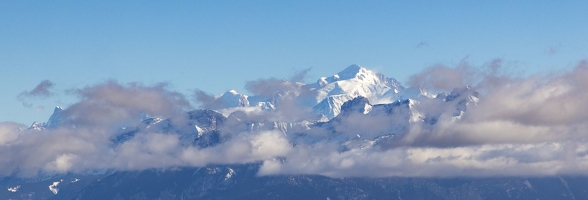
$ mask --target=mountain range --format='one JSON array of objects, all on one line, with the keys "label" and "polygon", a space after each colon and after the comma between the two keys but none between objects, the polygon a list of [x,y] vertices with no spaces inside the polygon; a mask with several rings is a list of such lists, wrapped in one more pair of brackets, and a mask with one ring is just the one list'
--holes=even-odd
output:
[{"label": "mountain range", "polygon": [[[470,86],[462,86],[446,92],[431,93],[423,88],[406,87],[396,80],[357,65],[351,65],[340,72],[308,84],[283,80],[256,89],[249,96],[232,89],[202,104],[202,108],[185,112],[172,116],[151,116],[147,114],[137,117],[137,121],[114,127],[109,139],[112,149],[140,140],[143,135],[154,134],[172,135],[178,139],[178,145],[184,148],[206,149],[223,148],[247,134],[268,131],[275,132],[287,140],[286,144],[293,147],[304,146],[311,148],[320,148],[324,145],[336,148],[337,152],[351,152],[376,151],[408,146],[444,145],[433,142],[425,134],[415,138],[405,137],[418,126],[421,132],[431,130],[440,123],[451,123],[460,121],[471,107],[476,107],[481,94]],[[588,195],[588,178],[572,176],[538,177],[502,177],[498,178],[478,177],[415,177],[405,176],[365,177],[322,174],[264,174],[259,172],[271,162],[253,158],[245,162],[228,163],[216,162],[205,163],[201,166],[174,166],[127,170],[99,169],[82,172],[52,173],[41,173],[35,178],[14,176],[0,177],[0,186],[7,189],[0,194],[2,199],[585,199]],[[68,113],[68,108],[56,107],[52,116],[44,123],[34,123],[29,130],[76,129],[81,125]],[[275,156],[272,162],[283,163],[291,162],[288,157]]]}]

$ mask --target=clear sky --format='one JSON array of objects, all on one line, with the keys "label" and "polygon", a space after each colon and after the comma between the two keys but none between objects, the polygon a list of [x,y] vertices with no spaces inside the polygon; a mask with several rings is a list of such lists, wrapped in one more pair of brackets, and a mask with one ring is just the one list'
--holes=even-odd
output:
[{"label": "clear sky", "polygon": [[[580,61],[588,58],[588,1],[302,1],[168,1],[0,1],[0,93],[0,121],[14,121],[27,124],[37,121],[46,121],[55,105],[66,106],[76,100],[67,90],[111,80],[149,84],[168,82],[173,89],[188,95],[196,88],[214,94],[220,94],[232,88],[244,93],[243,85],[247,81],[270,77],[287,78],[300,70],[312,68],[305,82],[313,82],[321,76],[329,76],[352,64],[358,64],[405,82],[411,74],[438,63],[452,66],[464,59],[475,65],[482,65],[496,58],[503,59],[507,66],[528,73],[544,73],[571,68]],[[30,92],[45,79],[54,84],[51,88],[52,94],[43,97],[27,98],[26,107],[18,98],[24,92]]]}]

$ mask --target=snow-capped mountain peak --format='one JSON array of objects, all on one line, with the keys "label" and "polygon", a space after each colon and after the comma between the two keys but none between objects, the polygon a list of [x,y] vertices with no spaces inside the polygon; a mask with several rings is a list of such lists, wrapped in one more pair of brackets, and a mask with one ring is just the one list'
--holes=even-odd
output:
[{"label": "snow-capped mountain peak", "polygon": [[389,78],[380,73],[372,71],[358,65],[351,65],[340,72],[330,77],[323,77],[310,87],[315,89],[317,92],[316,100],[318,104],[313,109],[330,118],[337,116],[340,112],[340,108],[344,102],[360,96],[364,97],[375,103],[390,102],[397,100],[397,93],[405,88],[399,82],[392,78]]},{"label": "snow-capped mountain peak", "polygon": [[351,65],[342,71],[330,77],[324,77],[318,80],[316,88],[319,93],[317,98],[318,103],[329,95],[347,94],[353,97],[362,96],[369,98],[379,95],[382,95],[390,90],[393,90],[397,92],[403,88],[401,84],[394,79],[385,77],[385,76],[379,73],[369,70],[358,65]]},{"label": "snow-capped mountain peak", "polygon": [[317,82],[319,85],[323,86],[327,84],[339,81],[353,80],[358,82],[376,84],[381,84],[388,85],[392,87],[397,87],[402,85],[394,80],[395,84],[389,84],[390,80],[382,74],[372,71],[358,65],[354,64],[346,68],[333,76],[320,78]]}]

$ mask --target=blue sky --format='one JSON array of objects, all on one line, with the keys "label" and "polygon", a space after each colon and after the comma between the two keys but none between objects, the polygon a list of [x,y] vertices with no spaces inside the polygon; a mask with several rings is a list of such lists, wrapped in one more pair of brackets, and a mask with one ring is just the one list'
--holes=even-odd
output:
[{"label": "blue sky", "polygon": [[[73,1],[0,1],[0,91],[4,94],[0,101],[0,121],[14,121],[27,124],[37,121],[46,121],[55,105],[67,106],[76,100],[67,90],[112,80],[150,84],[168,82],[173,90],[189,95],[197,88],[215,95],[232,88],[245,93],[244,82],[268,77],[287,78],[300,70],[312,68],[305,82],[313,82],[321,76],[329,76],[352,64],[358,64],[405,82],[410,75],[434,64],[455,65],[464,59],[474,65],[483,65],[496,58],[503,59],[505,65],[527,74],[546,73],[573,68],[580,61],[588,58],[588,1],[495,1],[482,3],[469,1],[274,1],[187,1],[170,3],[161,1],[122,2],[114,1],[77,2]],[[16,98],[24,92],[33,90],[43,80],[51,80],[53,95],[45,98],[29,98],[30,107],[25,106]]]}]

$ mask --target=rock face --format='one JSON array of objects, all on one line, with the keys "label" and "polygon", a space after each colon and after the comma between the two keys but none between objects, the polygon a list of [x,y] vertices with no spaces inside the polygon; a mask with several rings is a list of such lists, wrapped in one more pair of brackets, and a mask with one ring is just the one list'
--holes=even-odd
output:
[{"label": "rock face", "polygon": [[55,128],[67,123],[67,118],[65,118],[64,113],[64,109],[58,106],[56,107],[55,107],[54,111],[45,125],[48,128]]}]

